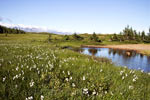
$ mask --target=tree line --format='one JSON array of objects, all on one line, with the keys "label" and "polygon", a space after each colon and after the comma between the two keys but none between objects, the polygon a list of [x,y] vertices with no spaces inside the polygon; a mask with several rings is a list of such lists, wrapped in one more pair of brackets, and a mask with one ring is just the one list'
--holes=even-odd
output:
[{"label": "tree line", "polygon": [[[149,32],[147,33],[144,32],[146,31],[138,32],[128,25],[122,32],[119,33],[121,34],[113,34],[110,39],[112,40],[110,41],[118,41],[122,42],[127,41],[134,41],[141,42],[150,43],[150,29],[149,27]],[[0,34],[6,34],[7,37],[7,34],[23,34],[26,32],[17,28],[8,28],[4,26],[0,25]],[[102,41],[97,35],[94,31],[93,33],[89,38],[89,40],[96,42],[102,42]],[[77,40],[79,41],[84,39],[85,38],[75,33],[73,35],[73,40]],[[64,38],[65,41],[71,40],[69,36],[67,35],[65,35]],[[51,38],[50,36],[49,38]]]},{"label": "tree line", "polygon": [[[93,33],[89,38],[89,40],[96,42],[102,42],[99,38],[95,32],[93,32]],[[78,40],[79,41],[84,39],[85,38],[81,36],[75,33],[74,33],[72,37],[73,37],[73,40]],[[65,35],[64,38],[65,41],[71,40],[69,36],[70,35]]]},{"label": "tree line", "polygon": [[4,26],[0,25],[0,34],[24,34],[26,32],[17,28],[8,28]]},{"label": "tree line", "polygon": [[146,35],[145,31],[139,32],[138,32],[131,27],[128,26],[126,27],[125,28],[122,32],[119,33],[121,34],[114,34],[111,38],[112,41],[120,41],[121,42],[126,41],[130,41],[145,42],[150,43],[150,29],[149,27],[149,31]]},{"label": "tree line", "polygon": [[[150,43],[150,29],[149,27],[149,32],[147,33],[144,32],[146,31],[138,32],[128,25],[127,28],[126,26],[124,30],[123,28],[123,31],[118,34],[113,34],[110,38],[111,41],[116,41],[123,42],[127,41],[131,42],[129,41],[141,42]],[[96,42],[102,42],[102,41],[97,35],[94,31],[93,33],[89,38],[89,40]],[[85,38],[83,37],[82,37],[79,35],[75,33],[73,35],[74,40],[79,40],[77,41],[82,40]],[[65,35],[64,38],[64,40],[70,40],[70,37],[67,35]]]}]

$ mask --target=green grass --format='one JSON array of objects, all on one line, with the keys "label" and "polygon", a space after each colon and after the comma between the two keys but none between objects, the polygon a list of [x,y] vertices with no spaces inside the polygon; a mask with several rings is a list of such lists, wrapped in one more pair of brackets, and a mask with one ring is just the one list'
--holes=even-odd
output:
[{"label": "green grass", "polygon": [[150,51],[145,50],[143,51],[139,51],[139,53],[149,56],[150,56]]},{"label": "green grass", "polygon": [[[0,100],[13,100],[11,99],[19,100],[25,99],[31,97],[35,100],[38,100],[44,97],[44,100],[67,100],[65,99],[72,100],[132,100],[148,100],[150,97],[149,92],[150,94],[150,76],[148,73],[144,73],[140,71],[132,70],[125,68],[121,67],[117,67],[110,62],[105,62],[100,58],[96,58],[85,55],[83,55],[73,51],[64,49],[60,49],[61,46],[78,46],[82,44],[82,42],[74,41],[68,42],[64,42],[60,40],[54,41],[49,43],[47,42],[48,34],[41,35],[43,34],[22,34],[16,35],[12,34],[7,37],[3,36],[5,35],[0,35],[0,96]],[[61,40],[62,36],[52,35]]]}]

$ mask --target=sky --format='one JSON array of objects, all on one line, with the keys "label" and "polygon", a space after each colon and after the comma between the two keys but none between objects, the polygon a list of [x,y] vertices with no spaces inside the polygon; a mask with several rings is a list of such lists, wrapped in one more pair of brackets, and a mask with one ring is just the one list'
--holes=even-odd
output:
[{"label": "sky", "polygon": [[124,29],[127,25],[131,26],[138,31],[144,31],[148,32],[148,30],[150,26],[150,0],[0,0],[0,23],[20,25],[31,26],[35,26],[44,28],[48,29],[57,30],[65,32],[69,32],[90,33],[94,33],[92,32],[101,33],[118,33]]}]

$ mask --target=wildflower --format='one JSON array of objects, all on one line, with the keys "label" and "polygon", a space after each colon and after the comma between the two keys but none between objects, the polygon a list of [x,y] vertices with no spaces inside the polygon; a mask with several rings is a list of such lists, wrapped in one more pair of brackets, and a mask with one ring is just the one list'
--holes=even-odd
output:
[{"label": "wildflower", "polygon": [[120,75],[122,75],[124,71],[120,71]]},{"label": "wildflower", "polygon": [[95,95],[96,93],[96,91],[93,91],[92,94]]},{"label": "wildflower", "polygon": [[24,75],[24,71],[22,69],[22,75]]},{"label": "wildflower", "polygon": [[14,81],[16,77],[14,75],[13,79]]},{"label": "wildflower", "polygon": [[40,71],[38,71],[38,74],[40,74]]},{"label": "wildflower", "polygon": [[18,71],[18,69],[20,68],[16,67],[16,71]]},{"label": "wildflower", "polygon": [[24,77],[22,77],[22,80],[24,80]]},{"label": "wildflower", "polygon": [[88,89],[86,88],[84,89],[83,90],[83,94],[88,94]]},{"label": "wildflower", "polygon": [[83,76],[83,80],[85,80],[85,76]]},{"label": "wildflower", "polygon": [[137,80],[134,78],[133,81],[134,82]]},{"label": "wildflower", "polygon": [[126,72],[125,76],[127,77],[128,75]]},{"label": "wildflower", "polygon": [[75,83],[72,83],[72,87],[75,87]]},{"label": "wildflower", "polygon": [[32,100],[33,98],[31,95],[29,98],[28,96],[28,100]]},{"label": "wildflower", "polygon": [[26,67],[29,68],[29,66]]},{"label": "wildflower", "polygon": [[43,94],[42,96],[41,94],[41,100],[45,99],[44,98]]},{"label": "wildflower", "polygon": [[6,78],[5,76],[3,79],[3,83],[6,79]]},{"label": "wildflower", "polygon": [[122,80],[124,80],[124,76],[123,75]]},{"label": "wildflower", "polygon": [[70,72],[68,70],[68,75],[70,75]]},{"label": "wildflower", "polygon": [[132,71],[132,69],[130,72],[131,75]]},{"label": "wildflower", "polygon": [[68,83],[69,79],[68,78],[65,79]]},{"label": "wildflower", "polygon": [[17,75],[13,77],[15,78],[13,79],[20,77]]},{"label": "wildflower", "polygon": [[130,85],[129,88],[129,89],[133,89],[134,87]]},{"label": "wildflower", "polygon": [[18,77],[22,76],[21,75],[20,73]]},{"label": "wildflower", "polygon": [[136,75],[134,75],[133,82],[135,82],[138,78]]},{"label": "wildflower", "polygon": [[34,83],[34,81],[32,79],[30,83],[29,82],[30,87],[33,87]]},{"label": "wildflower", "polygon": [[100,69],[100,73],[101,72],[104,70]]},{"label": "wildflower", "polygon": [[70,77],[70,80],[72,80],[72,77]]},{"label": "wildflower", "polygon": [[132,69],[130,72],[131,75],[131,73],[135,73],[134,69],[133,71]]}]

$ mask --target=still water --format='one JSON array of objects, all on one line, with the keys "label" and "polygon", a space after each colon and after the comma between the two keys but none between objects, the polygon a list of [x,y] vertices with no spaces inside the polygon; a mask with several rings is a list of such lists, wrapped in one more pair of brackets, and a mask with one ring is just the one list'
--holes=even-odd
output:
[{"label": "still water", "polygon": [[105,57],[112,60],[112,62],[119,66],[126,66],[130,69],[144,70],[142,71],[146,72],[150,72],[150,56],[146,56],[135,52],[136,51],[117,50],[117,49],[101,48],[82,48],[78,51],[81,52],[83,54],[91,55],[99,57]]}]

